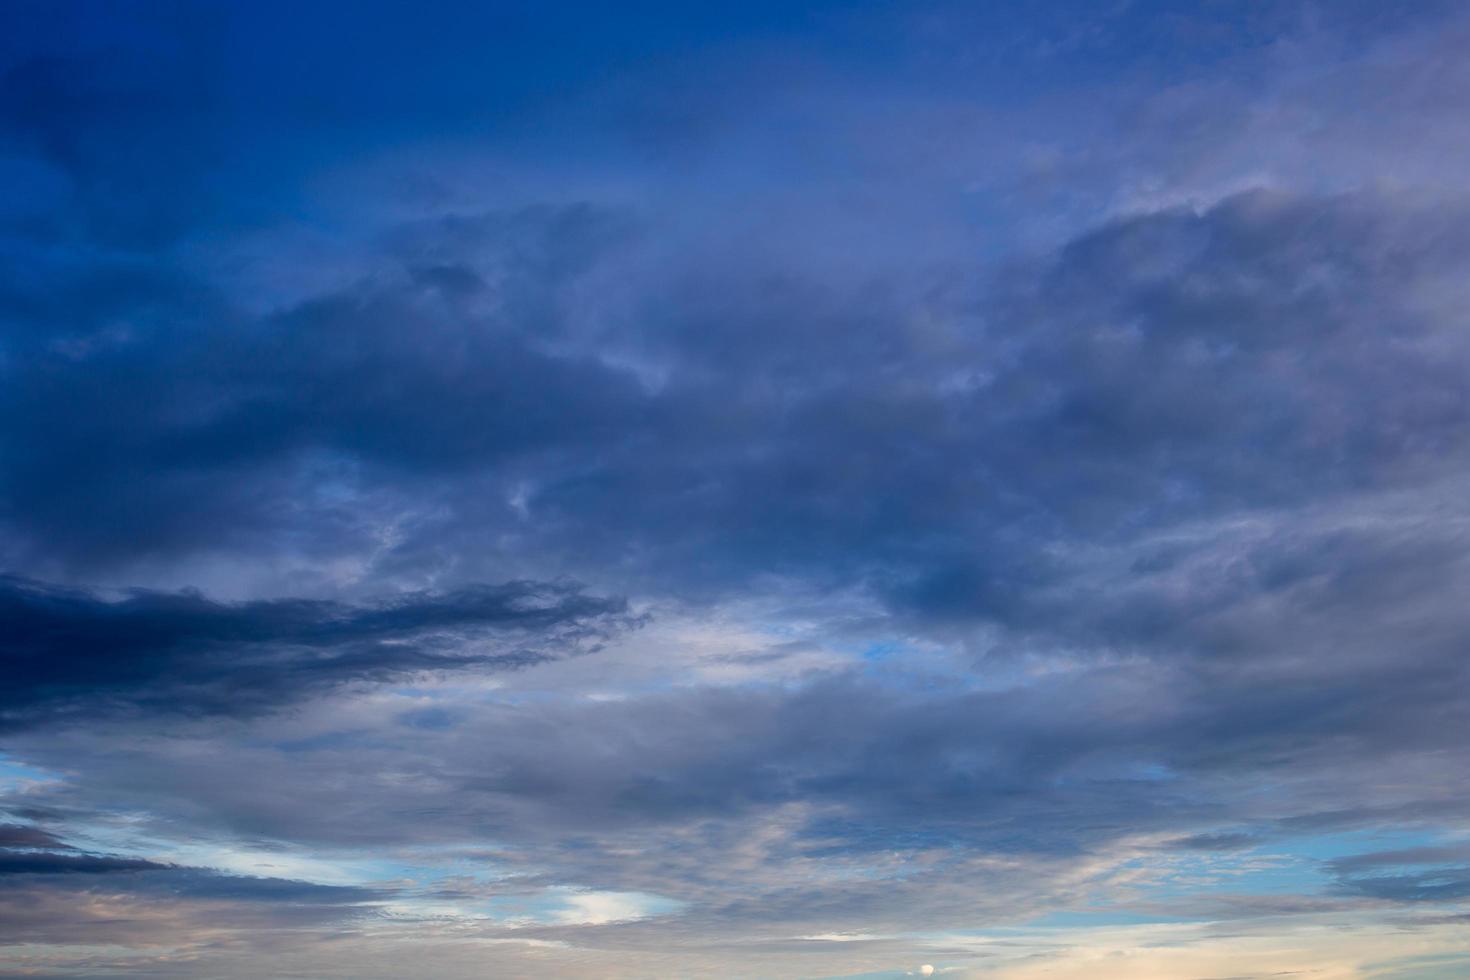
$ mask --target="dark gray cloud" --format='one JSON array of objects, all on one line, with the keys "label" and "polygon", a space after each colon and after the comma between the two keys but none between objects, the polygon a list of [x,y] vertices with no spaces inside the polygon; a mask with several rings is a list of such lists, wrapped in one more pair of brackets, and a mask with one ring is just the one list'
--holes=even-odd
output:
[{"label": "dark gray cloud", "polygon": [[1344,893],[1395,902],[1457,902],[1470,898],[1470,867],[1461,866],[1427,872],[1392,875],[1367,875],[1345,878],[1339,886]]},{"label": "dark gray cloud", "polygon": [[1429,846],[1363,853],[1335,859],[1329,862],[1330,869],[1339,874],[1355,874],[1387,867],[1402,866],[1456,864],[1470,856],[1470,846],[1463,845]]},{"label": "dark gray cloud", "polygon": [[[399,513],[382,514],[378,496],[397,506],[448,472],[462,476],[513,458],[584,448],[616,440],[637,417],[640,401],[633,381],[585,356],[556,357],[537,348],[507,317],[538,301],[533,296],[486,320],[459,291],[415,270],[403,281],[325,296],[261,322],[243,315],[205,287],[168,278],[161,281],[147,267],[68,271],[12,300],[35,329],[18,334],[9,352],[4,414],[16,423],[6,444],[3,515],[13,530],[14,561],[100,563],[151,556],[166,560],[201,551],[280,552],[287,538],[336,553],[361,550]],[[530,224],[565,223],[576,238],[578,221],[553,213]]]},{"label": "dark gray cloud", "polygon": [[285,600],[222,604],[195,593],[136,592],[113,602],[91,594],[13,578],[0,581],[0,651],[8,681],[0,706],[0,717],[7,727],[73,722],[116,713],[248,714],[287,704],[342,684],[385,680],[434,671],[515,669],[588,647],[633,622],[621,600],[590,596],[571,584],[519,582],[467,588],[447,593],[410,593],[370,605],[350,605],[322,600]]},{"label": "dark gray cloud", "polygon": [[0,848],[36,848],[60,850],[68,850],[69,846],[47,832],[35,826],[12,824],[0,825]]},{"label": "dark gray cloud", "polygon": [[[163,301],[166,312],[124,339],[94,338],[83,354],[51,337],[11,351],[6,388],[8,543],[14,558],[78,572],[223,553],[371,559],[377,572],[422,575],[445,562],[630,576],[662,589],[736,588],[758,574],[792,574],[818,584],[868,587],[921,622],[1034,616],[1035,593],[1062,576],[1055,549],[1191,520],[1415,485],[1458,472],[1466,433],[1465,349],[1444,309],[1467,255],[1462,220],[1370,195],[1324,199],[1255,192],[1200,213],[1177,211],[1122,219],[980,293],[934,287],[924,302],[942,325],[915,324],[912,291],[874,283],[842,293],[714,254],[694,256],[637,299],[616,341],[592,333],[565,305],[598,263],[601,216],[584,211],[495,216],[412,232],[437,269],[392,260],[383,276],[260,320],[222,307],[204,323],[187,292]],[[381,547],[382,525],[399,529],[392,548]]]}]

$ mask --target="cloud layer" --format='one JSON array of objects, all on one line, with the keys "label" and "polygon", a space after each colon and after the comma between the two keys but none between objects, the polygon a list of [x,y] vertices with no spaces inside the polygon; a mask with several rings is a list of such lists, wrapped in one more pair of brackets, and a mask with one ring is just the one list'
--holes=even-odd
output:
[{"label": "cloud layer", "polygon": [[1470,148],[1464,14],[1447,5],[1266,3],[1236,10],[1055,2],[999,14],[946,5],[757,5],[693,12],[398,7],[284,11],[22,4],[0,52],[0,787],[0,963],[19,976],[396,976],[430,961],[441,976],[903,976],[931,963],[937,976],[1251,976],[1321,964],[1326,976],[1437,976],[1461,965],[1470,895],[1467,663],[1470,511],[1470,199],[1454,159]]}]

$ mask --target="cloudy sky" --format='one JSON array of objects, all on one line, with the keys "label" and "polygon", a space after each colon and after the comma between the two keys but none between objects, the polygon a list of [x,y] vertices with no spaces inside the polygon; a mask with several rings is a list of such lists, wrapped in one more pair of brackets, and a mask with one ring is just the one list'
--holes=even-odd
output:
[{"label": "cloudy sky", "polygon": [[1424,980],[1470,975],[1470,7],[1427,0],[605,3],[6,0],[0,32],[0,976],[199,978],[954,978],[1126,980],[1279,976]]}]

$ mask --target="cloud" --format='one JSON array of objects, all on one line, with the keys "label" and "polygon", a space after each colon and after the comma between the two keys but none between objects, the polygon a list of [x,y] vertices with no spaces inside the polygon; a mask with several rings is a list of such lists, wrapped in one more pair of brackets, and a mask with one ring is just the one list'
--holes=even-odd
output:
[{"label": "cloud", "polygon": [[[1233,12],[1053,3],[999,15],[939,3],[904,11],[749,4],[734,12],[405,10],[192,12],[141,3],[122,13],[25,2],[0,47],[0,471],[0,778],[2,930],[50,945],[20,968],[91,975],[411,975],[429,955],[444,975],[857,974],[925,960],[958,972],[1222,976],[1327,961],[1344,974],[1416,941],[1431,956],[1466,905],[1466,713],[1470,500],[1467,232],[1464,17],[1448,5],[1343,4],[1328,15],[1289,1]],[[276,855],[283,878],[230,874]]]},{"label": "cloud", "polygon": [[[583,384],[575,423],[537,422],[507,442],[353,393],[327,404],[290,416],[315,446],[356,460],[348,499],[380,516],[429,487],[435,516],[408,520],[376,574],[406,575],[451,556],[464,574],[505,562],[572,568],[682,601],[715,602],[784,583],[835,629],[958,648],[943,678],[906,675],[903,656],[873,672],[830,664],[790,685],[634,690],[600,702],[532,697],[533,709],[436,688],[435,699],[318,707],[296,728],[242,746],[199,727],[113,744],[54,723],[110,710],[118,720],[252,712],[352,684],[450,668],[516,666],[591,641],[624,622],[626,609],[569,588],[526,585],[415,595],[373,604],[304,599],[227,604],[169,592],[111,600],[22,582],[9,585],[19,650],[66,640],[80,678],[71,688],[40,671],[18,689],[14,720],[52,722],[16,743],[32,764],[85,773],[86,792],[62,785],[29,795],[85,818],[91,807],[149,812],[164,826],[328,847],[463,847],[490,839],[496,859],[558,887],[664,895],[685,905],[674,929],[743,928],[752,935],[897,930],[910,923],[1011,922],[1111,880],[1141,839],[1192,840],[1195,851],[1272,838],[1313,821],[1374,828],[1415,815],[1462,820],[1467,803],[1433,749],[1463,732],[1464,520],[1459,508],[1464,422],[1454,369],[1466,354],[1445,305],[1464,255],[1454,223],[1378,195],[1247,194],[1203,211],[1174,210],[1113,220],[980,294],[942,297],[957,318],[938,330],[901,319],[896,293],[862,304],[811,286],[740,290],[732,311],[708,301],[718,290],[671,291],[624,350],[671,368],[660,386],[597,359],[595,335],[560,324],[561,347],[485,376],[527,393],[575,363],[610,385]],[[460,388],[448,331],[402,354],[383,315],[344,296],[272,319],[357,340],[337,387],[364,392],[401,371],[417,405],[437,383],[435,412],[495,401],[490,388]],[[1458,900],[1454,886],[1355,877],[1341,896]],[[276,466],[277,444],[200,440],[246,470]],[[777,356],[741,362],[740,331],[752,321],[782,334]],[[387,290],[395,310],[443,288],[406,277]],[[486,353],[493,317],[462,334],[468,350]],[[322,506],[325,499],[262,534],[262,548]],[[714,269],[715,282],[747,281],[748,268]],[[241,431],[268,431],[244,402]],[[286,402],[315,382],[270,387]],[[137,487],[147,494],[162,470],[145,469]],[[147,652],[118,663],[106,650]]]},{"label": "cloud", "polygon": [[195,593],[136,592],[113,602],[88,593],[12,578],[0,581],[0,645],[10,682],[0,703],[0,715],[9,727],[87,719],[116,713],[246,714],[267,710],[352,682],[378,682],[436,671],[516,669],[595,645],[611,632],[634,623],[622,601],[591,596],[567,583],[514,582],[435,594],[415,593],[357,606],[322,600],[289,600],[217,603]]},{"label": "cloud", "polygon": [[[894,608],[928,624],[1024,616],[1035,592],[1057,574],[1055,548],[1138,528],[1408,486],[1455,471],[1467,418],[1456,378],[1467,354],[1449,315],[1467,245],[1457,218],[1370,194],[1328,198],[1252,192],[1200,213],[1180,210],[1118,219],[981,295],[937,294],[930,321],[913,322],[907,291],[858,286],[849,296],[760,267],[695,255],[636,300],[631,324],[611,347],[565,306],[599,261],[595,215],[494,216],[413,232],[439,236],[437,267],[500,280],[484,302],[402,269],[256,321],[224,308],[217,326],[145,333],[77,357],[42,346],[13,352],[4,409],[15,419],[53,418],[56,429],[11,426],[9,457],[12,555],[67,571],[163,567],[209,555],[359,564],[367,575],[426,576],[448,556],[482,577],[497,567],[597,579],[612,569],[641,588],[728,594],[764,574],[873,590]],[[657,364],[666,381],[650,390],[631,364]],[[497,243],[483,274],[483,234]]]},{"label": "cloud", "polygon": [[[783,936],[1013,923],[1105,888],[1124,894],[1128,860],[1178,861],[1180,837],[1207,853],[1318,821],[1371,829],[1413,817],[1461,821],[1468,805],[1436,748],[1464,734],[1462,657],[1464,410],[1456,373],[1466,354],[1447,308],[1464,255],[1453,221],[1378,195],[1247,194],[1203,211],[1175,210],[1114,220],[977,294],[943,295],[941,328],[902,318],[902,292],[857,300],[802,282],[761,292],[757,266],[703,269],[722,288],[670,289],[649,300],[641,332],[623,337],[619,356],[668,370],[658,385],[610,358],[586,324],[553,322],[556,350],[474,311],[435,327],[445,291],[473,294],[488,275],[404,277],[271,316],[278,356],[223,357],[213,393],[236,421],[197,439],[165,413],[128,429],[133,447],[181,446],[179,469],[120,461],[141,501],[190,472],[198,505],[226,516],[156,540],[183,568],[233,523],[262,554],[301,546],[355,553],[353,521],[397,527],[363,577],[410,580],[452,557],[456,575],[520,565],[622,584],[681,603],[713,603],[785,587],[834,630],[956,648],[946,677],[829,664],[791,684],[714,689],[660,685],[596,702],[539,695],[497,703],[438,687],[432,706],[357,685],[442,670],[516,667],[571,651],[627,624],[626,607],[569,587],[519,584],[356,602],[305,599],[224,603],[170,591],[113,599],[17,580],[3,592],[21,679],[9,708],[25,760],[85,777],[26,794],[86,822],[101,812],[147,812],[158,829],[328,847],[482,848],[538,886],[668,896],[682,911],[664,921],[539,925],[531,937],[560,943],[573,930],[637,929],[647,944],[716,929],[773,944]],[[345,460],[340,481],[289,509],[210,502],[229,472],[251,473],[255,495],[285,494],[303,450]],[[1411,874],[1345,875],[1333,899],[1449,905],[1464,898],[1455,879]],[[238,717],[330,692],[288,733],[277,724],[242,744],[191,718]],[[81,380],[128,344],[48,364]],[[79,570],[110,548],[83,523],[72,529]],[[750,322],[771,331],[777,355],[753,358],[738,340]],[[545,418],[514,407],[546,389],[576,393]],[[391,311],[438,330],[403,347]],[[78,722],[99,717],[127,739],[90,738]],[[463,229],[415,229],[454,253]],[[299,355],[333,385],[282,368]],[[504,232],[512,241],[546,226],[542,215]],[[502,235],[500,219],[475,224],[471,240]],[[166,740],[144,729],[168,718]]]},{"label": "cloud", "polygon": [[322,928],[367,917],[391,895],[390,890],[228,874],[141,858],[89,852],[67,844],[38,826],[14,825],[7,828],[0,847],[0,921],[4,945],[60,943],[111,943],[137,947],[195,940],[201,931],[220,936],[235,930],[281,929],[306,924]]}]

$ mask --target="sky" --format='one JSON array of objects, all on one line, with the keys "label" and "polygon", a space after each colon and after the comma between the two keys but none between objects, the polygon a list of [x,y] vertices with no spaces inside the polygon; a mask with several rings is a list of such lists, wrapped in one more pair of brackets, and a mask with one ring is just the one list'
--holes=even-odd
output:
[{"label": "sky", "polygon": [[1470,190],[1470,8],[1431,0],[622,3],[7,0],[0,12],[0,978],[984,978],[998,980],[1443,979],[1470,975]]}]

